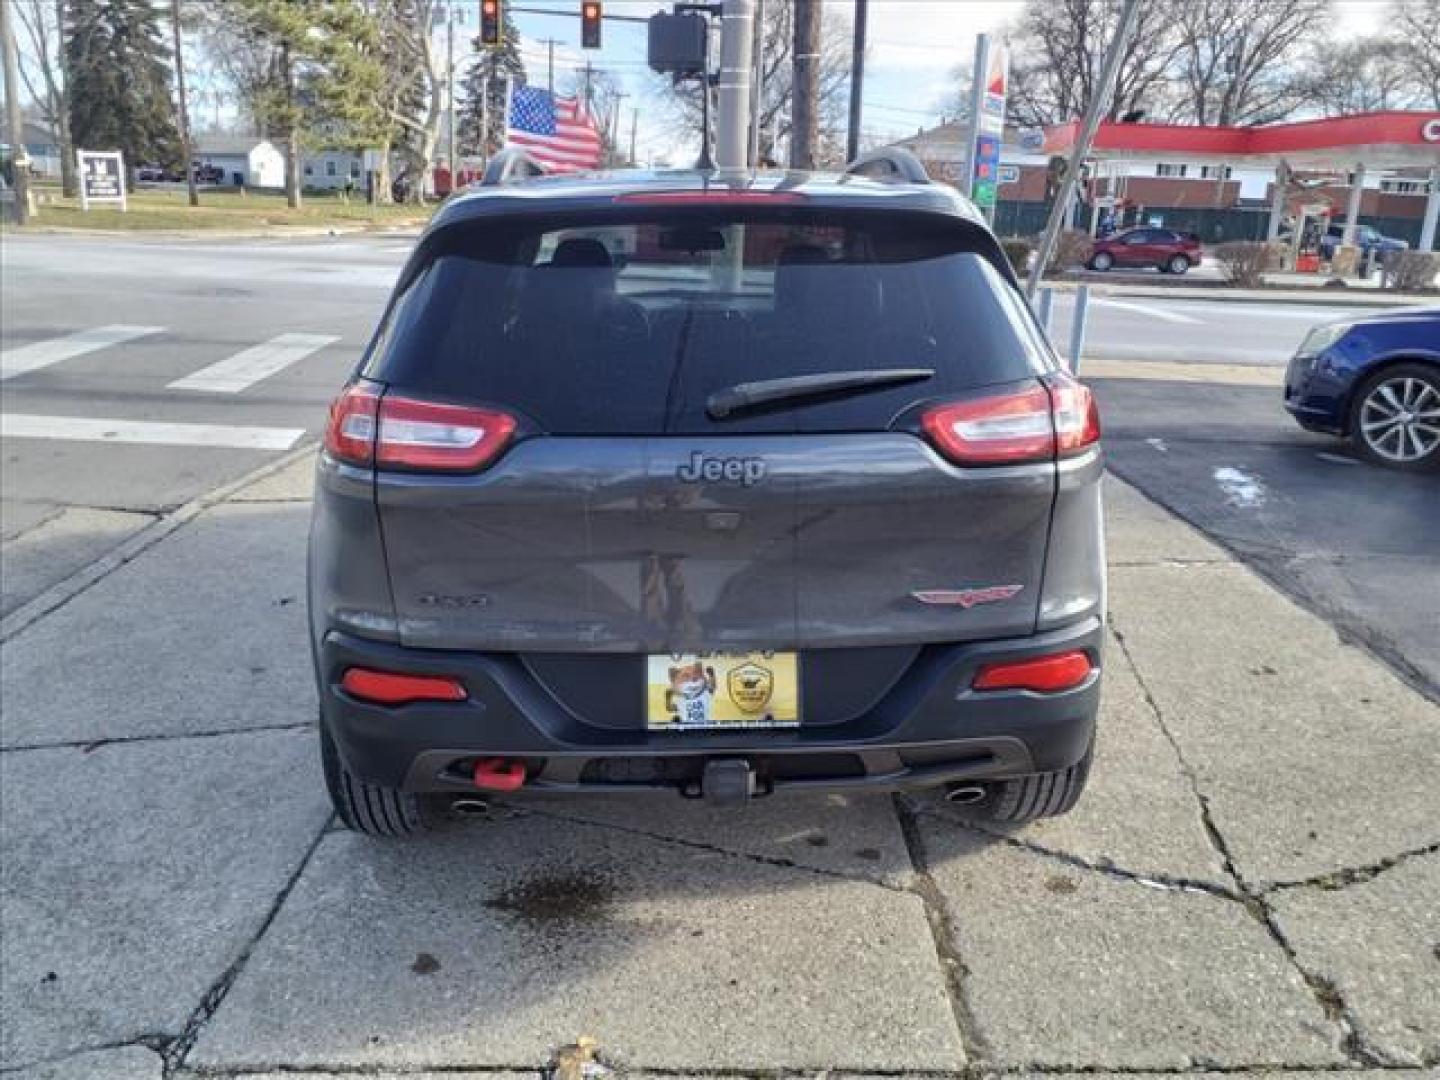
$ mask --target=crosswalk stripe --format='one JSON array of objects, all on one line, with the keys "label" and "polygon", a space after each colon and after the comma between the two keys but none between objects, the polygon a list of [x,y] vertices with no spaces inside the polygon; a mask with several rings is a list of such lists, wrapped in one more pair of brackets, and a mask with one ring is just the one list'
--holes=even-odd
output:
[{"label": "crosswalk stripe", "polygon": [[265,343],[248,348],[227,358],[168,384],[168,388],[213,393],[238,393],[318,350],[339,340],[337,336],[301,333],[285,333]]},{"label": "crosswalk stripe", "polygon": [[257,450],[282,450],[290,448],[304,433],[305,429],[142,421],[28,414],[0,414],[0,437],[68,440],[134,444],[183,446]]},{"label": "crosswalk stripe", "polygon": [[41,369],[59,362],[141,337],[164,332],[165,327],[115,324],[92,328],[74,334],[9,349],[0,354],[0,380],[6,380]]}]

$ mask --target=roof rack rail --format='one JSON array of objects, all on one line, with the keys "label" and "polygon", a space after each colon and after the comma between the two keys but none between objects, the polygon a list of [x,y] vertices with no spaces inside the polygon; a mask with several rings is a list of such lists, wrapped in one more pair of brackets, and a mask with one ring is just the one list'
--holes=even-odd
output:
[{"label": "roof rack rail", "polygon": [[497,186],[512,183],[547,174],[544,166],[521,148],[511,147],[497,152],[489,161],[480,182],[481,186]]},{"label": "roof rack rail", "polygon": [[864,176],[876,179],[921,184],[927,184],[931,182],[920,160],[909,150],[899,147],[886,147],[863,154],[847,165],[845,169],[846,175]]}]

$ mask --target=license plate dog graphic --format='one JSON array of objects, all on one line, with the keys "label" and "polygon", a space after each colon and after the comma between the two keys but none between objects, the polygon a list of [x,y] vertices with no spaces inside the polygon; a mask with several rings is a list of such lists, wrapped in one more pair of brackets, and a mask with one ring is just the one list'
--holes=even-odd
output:
[{"label": "license plate dog graphic", "polygon": [[666,692],[666,710],[674,716],[676,722],[682,726],[709,726],[712,722],[713,702],[717,687],[715,669],[696,660],[688,664],[669,666],[669,688]]}]

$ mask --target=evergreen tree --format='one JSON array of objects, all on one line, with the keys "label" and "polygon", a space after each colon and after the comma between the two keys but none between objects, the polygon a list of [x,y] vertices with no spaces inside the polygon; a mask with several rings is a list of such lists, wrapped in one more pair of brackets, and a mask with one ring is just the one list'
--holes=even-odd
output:
[{"label": "evergreen tree", "polygon": [[[497,48],[481,47],[476,39],[473,61],[461,87],[458,119],[459,127],[458,142],[462,153],[489,157],[503,145],[505,132],[505,105],[507,76],[518,86],[526,83],[526,72],[520,53],[520,38],[507,8],[505,15],[501,45]],[[488,110],[488,131],[482,133],[482,126]]]},{"label": "evergreen tree", "polygon": [[120,149],[130,170],[145,162],[175,168],[182,166],[171,94],[171,56],[160,24],[159,11],[150,0],[69,0],[66,9],[66,68],[69,80],[69,105],[72,139],[77,148],[100,150]]}]

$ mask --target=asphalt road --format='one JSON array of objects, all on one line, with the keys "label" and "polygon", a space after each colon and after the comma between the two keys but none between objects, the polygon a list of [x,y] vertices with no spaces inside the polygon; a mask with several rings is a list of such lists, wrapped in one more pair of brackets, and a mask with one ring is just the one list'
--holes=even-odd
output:
[{"label": "asphalt road", "polygon": [[[274,241],[162,241],[27,235],[3,240],[3,514],[6,539],[29,535],[47,554],[31,574],[22,548],[10,550],[5,606],[11,609],[149,519],[256,467],[320,432],[328,402],[363,348],[412,240],[403,236]],[[1429,478],[1399,477],[1347,462],[1339,448],[1292,427],[1271,390],[1178,382],[1168,379],[1101,381],[1111,453],[1116,471],[1238,552],[1277,582],[1434,691],[1440,680],[1433,584],[1440,576],[1433,538],[1440,530],[1440,506]],[[1191,365],[1219,363],[1281,366],[1309,326],[1348,314],[1350,307],[1096,296],[1092,304],[1086,357]],[[1249,502],[1216,480],[1217,469],[1253,476],[1262,494]],[[1051,335],[1063,344],[1068,338],[1072,298],[1057,296]],[[69,545],[65,559],[53,557],[60,540]]]}]

